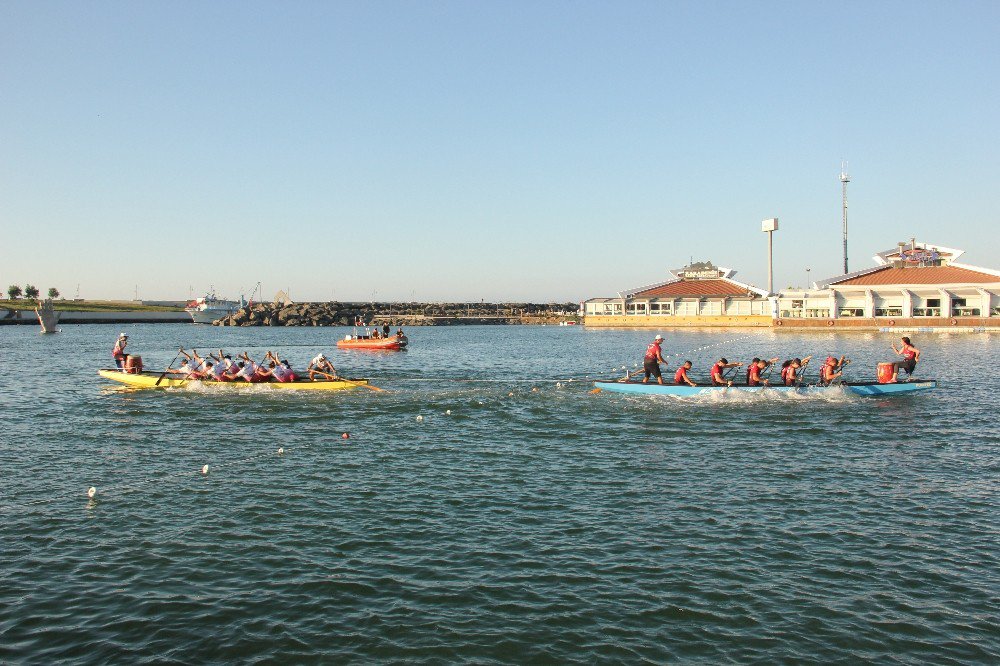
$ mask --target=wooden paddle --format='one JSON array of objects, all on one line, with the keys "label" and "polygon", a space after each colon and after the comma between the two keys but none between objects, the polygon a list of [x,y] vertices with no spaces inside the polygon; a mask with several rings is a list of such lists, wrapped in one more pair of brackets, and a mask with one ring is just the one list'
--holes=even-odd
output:
[{"label": "wooden paddle", "polygon": [[159,386],[162,380],[169,371],[174,363],[181,354],[183,350],[181,349],[168,366],[168,367],[160,376],[154,385],[155,386]]},{"label": "wooden paddle", "polygon": [[357,386],[369,389],[370,390],[378,392],[386,392],[386,390],[378,387],[339,377],[323,372],[316,370],[312,370],[314,374],[320,375],[325,377],[332,381],[342,381]]}]

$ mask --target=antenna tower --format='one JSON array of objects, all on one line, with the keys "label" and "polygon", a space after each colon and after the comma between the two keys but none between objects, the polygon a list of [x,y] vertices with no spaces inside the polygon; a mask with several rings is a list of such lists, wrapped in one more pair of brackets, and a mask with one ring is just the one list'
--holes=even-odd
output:
[{"label": "antenna tower", "polygon": [[842,169],[840,175],[840,180],[842,184],[842,221],[843,243],[843,274],[849,273],[848,262],[848,219],[847,214],[848,208],[847,189],[847,185],[850,181],[850,177],[847,171],[847,162],[842,162]]}]

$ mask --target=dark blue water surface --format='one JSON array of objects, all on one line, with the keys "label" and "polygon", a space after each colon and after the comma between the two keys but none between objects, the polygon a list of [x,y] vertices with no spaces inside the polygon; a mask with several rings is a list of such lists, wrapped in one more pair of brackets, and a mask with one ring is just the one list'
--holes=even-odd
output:
[{"label": "dark blue water surface", "polygon": [[[99,378],[118,328],[70,325],[57,335],[39,336],[35,327],[0,327],[0,662],[272,662],[806,662],[997,663],[1000,658],[1000,437],[996,339],[984,334],[914,335],[925,357],[916,374],[941,380],[941,389],[912,396],[861,398],[833,389],[819,396],[747,395],[682,399],[592,393],[585,379],[638,363],[652,332],[561,327],[468,327],[411,329],[411,349],[402,353],[339,352],[333,344],[347,329],[253,329],[130,325],[131,347],[149,366],[164,367],[181,346],[262,352],[273,347],[299,367],[320,350],[331,353],[339,370],[392,391],[357,390],[320,394],[269,390],[121,390]],[[849,354],[854,378],[871,378],[876,362],[891,358],[889,334],[686,331],[664,334],[671,365],[690,357],[699,375],[718,357]]]}]

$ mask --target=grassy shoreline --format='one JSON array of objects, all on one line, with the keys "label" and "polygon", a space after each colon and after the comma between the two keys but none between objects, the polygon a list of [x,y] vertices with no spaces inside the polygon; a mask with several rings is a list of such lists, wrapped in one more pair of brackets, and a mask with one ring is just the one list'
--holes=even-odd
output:
[{"label": "grassy shoreline", "polygon": [[[178,307],[146,305],[129,301],[53,300],[53,306],[56,311],[95,312],[181,312],[184,308]],[[35,300],[25,299],[10,300],[6,299],[0,299],[0,309],[27,311],[33,311],[37,304]]]}]

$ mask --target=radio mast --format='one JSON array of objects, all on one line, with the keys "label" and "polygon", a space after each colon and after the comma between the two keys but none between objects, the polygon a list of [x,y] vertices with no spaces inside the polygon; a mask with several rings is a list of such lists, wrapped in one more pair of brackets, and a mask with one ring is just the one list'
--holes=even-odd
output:
[{"label": "radio mast", "polygon": [[848,223],[847,212],[848,208],[847,189],[847,185],[850,181],[850,177],[847,171],[847,163],[842,160],[842,169],[840,175],[840,180],[842,184],[842,220],[843,242],[843,274],[849,273],[848,264]]}]

